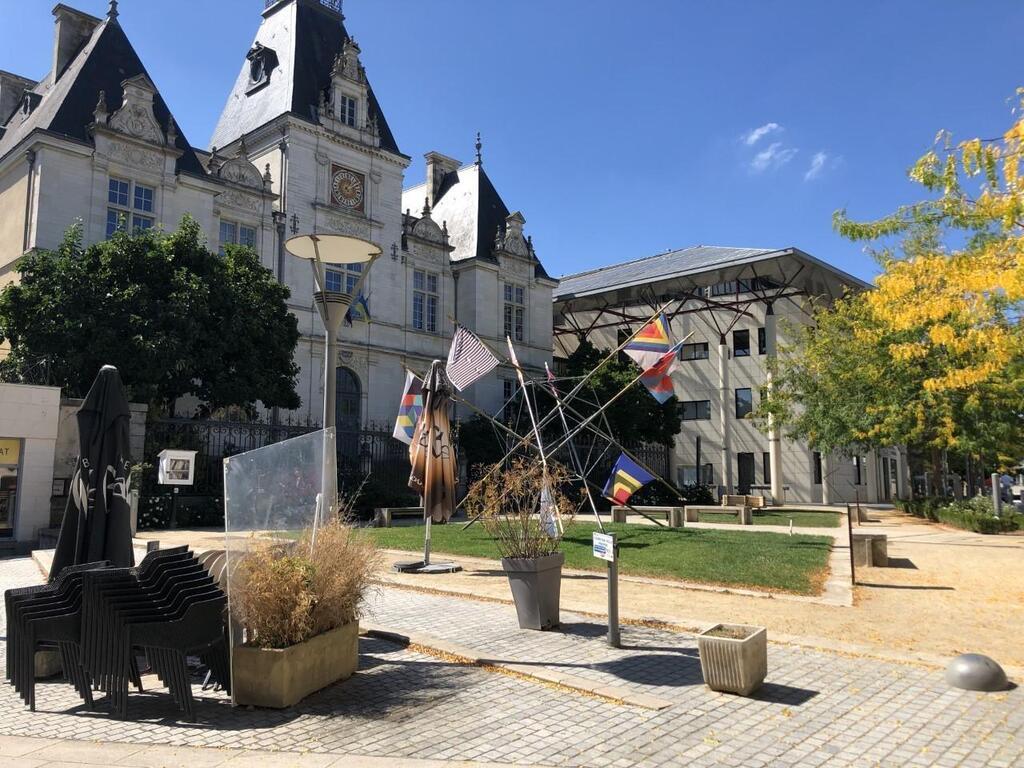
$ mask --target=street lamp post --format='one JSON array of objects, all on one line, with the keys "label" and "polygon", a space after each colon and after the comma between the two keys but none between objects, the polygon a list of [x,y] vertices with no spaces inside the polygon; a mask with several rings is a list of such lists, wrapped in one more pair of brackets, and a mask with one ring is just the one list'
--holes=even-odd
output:
[{"label": "street lamp post", "polygon": [[[292,255],[310,262],[314,277],[314,301],[324,325],[326,334],[323,426],[325,433],[336,426],[336,365],[338,353],[338,335],[345,316],[352,304],[358,297],[369,270],[375,259],[381,255],[381,248],[372,242],[353,237],[327,234],[296,235],[285,242],[285,248]],[[337,494],[336,452],[325,450],[321,494],[321,513],[325,519],[331,519],[336,509]],[[350,265],[363,264],[360,277],[350,291],[328,291],[326,284],[326,268],[330,265]]]}]

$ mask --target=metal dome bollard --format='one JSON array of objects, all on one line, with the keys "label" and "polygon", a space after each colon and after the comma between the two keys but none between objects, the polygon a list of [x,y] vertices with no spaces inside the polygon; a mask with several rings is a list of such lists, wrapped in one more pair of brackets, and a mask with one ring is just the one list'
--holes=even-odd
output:
[{"label": "metal dome bollard", "polygon": [[954,658],[946,668],[945,677],[947,683],[954,687],[967,690],[987,692],[1004,691],[1010,686],[1006,674],[999,664],[992,659],[982,654],[966,653]]}]

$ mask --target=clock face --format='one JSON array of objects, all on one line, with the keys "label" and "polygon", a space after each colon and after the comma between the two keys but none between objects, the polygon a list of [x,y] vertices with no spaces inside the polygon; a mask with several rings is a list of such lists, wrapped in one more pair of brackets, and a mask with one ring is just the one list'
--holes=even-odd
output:
[{"label": "clock face", "polygon": [[348,209],[362,210],[364,198],[364,179],[361,175],[346,169],[334,166],[332,176],[332,196],[335,203]]}]

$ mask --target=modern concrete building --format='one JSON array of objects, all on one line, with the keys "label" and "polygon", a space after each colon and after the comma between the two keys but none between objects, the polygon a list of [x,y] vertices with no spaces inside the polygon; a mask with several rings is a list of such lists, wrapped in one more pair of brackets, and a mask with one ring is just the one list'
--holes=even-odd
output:
[{"label": "modern concrete building", "polygon": [[701,481],[731,493],[769,493],[774,500],[795,503],[837,503],[847,501],[885,501],[906,494],[909,482],[904,455],[895,448],[856,456],[822,455],[772,429],[764,430],[747,417],[756,407],[763,387],[770,386],[766,365],[784,339],[787,324],[809,322],[810,301],[831,301],[849,290],[867,290],[870,285],[796,248],[766,249],[696,246],[562,277],[554,295],[555,358],[569,356],[581,338],[610,351],[663,305],[675,340],[687,339],[672,379],[683,410],[683,423],[670,456],[671,480],[681,485]]}]

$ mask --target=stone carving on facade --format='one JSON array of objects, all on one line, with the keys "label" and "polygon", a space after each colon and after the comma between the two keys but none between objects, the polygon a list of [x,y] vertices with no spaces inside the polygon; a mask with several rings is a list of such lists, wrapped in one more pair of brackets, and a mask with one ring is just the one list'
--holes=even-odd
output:
[{"label": "stone carving on facade", "polygon": [[339,234],[348,235],[365,239],[370,239],[371,228],[368,222],[363,221],[335,214],[324,214],[324,226],[325,230],[335,234]]},{"label": "stone carving on facade", "polygon": [[531,252],[530,247],[525,238],[523,232],[525,220],[521,213],[515,212],[506,219],[505,233],[502,239],[502,250],[517,256],[524,257],[529,257]]},{"label": "stone carving on facade", "polygon": [[228,205],[240,209],[258,212],[260,207],[258,198],[252,195],[239,190],[229,189],[217,195],[216,199],[219,204],[224,205]]},{"label": "stone carving on facade", "polygon": [[357,82],[362,82],[364,78],[364,71],[359,60],[360,48],[354,39],[349,37],[344,43],[341,51],[335,58],[331,73],[333,77],[340,77]]},{"label": "stone carving on facade", "polygon": [[127,143],[114,141],[109,146],[109,153],[111,158],[119,161],[129,166],[158,171],[163,169],[164,163],[164,158],[161,154],[138,147]]},{"label": "stone carving on facade", "polygon": [[104,90],[100,90],[99,92],[97,104],[94,111],[94,122],[98,125],[106,125],[109,115],[106,103],[106,95]]},{"label": "stone carving on facade", "polygon": [[224,162],[217,171],[217,177],[247,187],[262,190],[264,185],[262,176],[255,165],[240,156]]},{"label": "stone carving on facade", "polygon": [[153,103],[156,89],[145,75],[139,75],[123,82],[124,94],[122,106],[109,118],[109,128],[144,141],[161,145],[165,145],[165,137],[153,112]]}]

